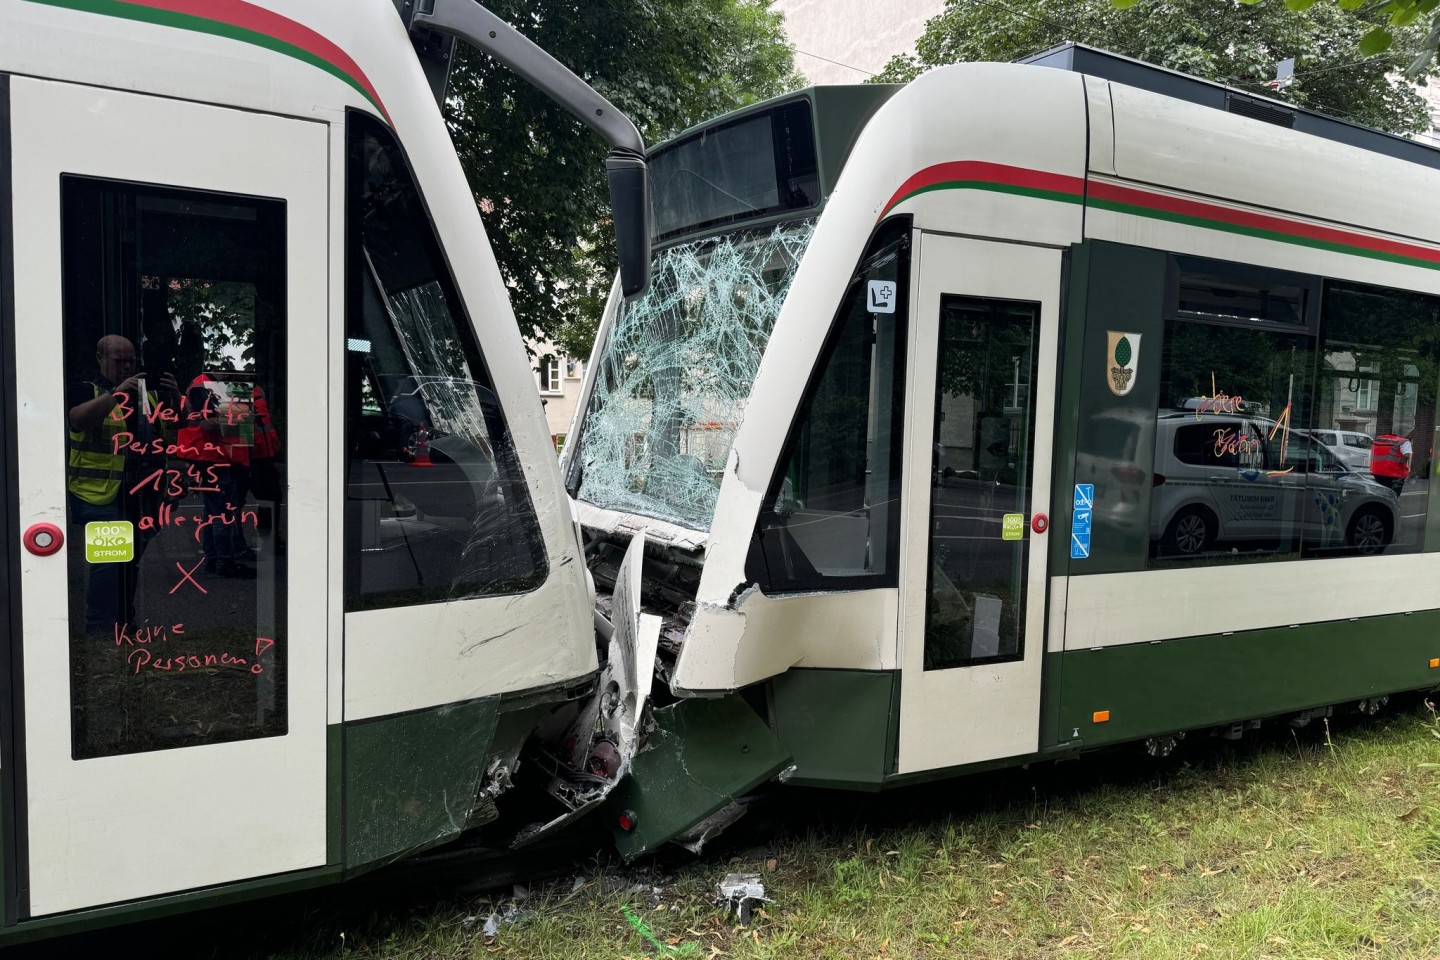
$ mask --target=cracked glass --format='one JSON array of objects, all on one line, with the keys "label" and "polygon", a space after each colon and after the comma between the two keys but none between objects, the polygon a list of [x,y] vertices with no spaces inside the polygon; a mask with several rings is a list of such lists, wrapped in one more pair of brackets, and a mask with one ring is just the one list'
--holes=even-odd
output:
[{"label": "cracked glass", "polygon": [[657,256],[650,290],[636,302],[622,305],[604,345],[594,391],[579,440],[577,497],[597,506],[657,518],[700,531],[709,529],[725,463],[775,320],[814,229],[815,220],[803,220],[765,230],[745,231],[670,248]]},{"label": "cracked glass", "polygon": [[349,118],[346,387],[347,490],[345,520],[347,610],[393,607],[525,591],[542,583],[548,566],[540,531],[502,410],[427,213],[398,144],[381,124],[357,112]]}]

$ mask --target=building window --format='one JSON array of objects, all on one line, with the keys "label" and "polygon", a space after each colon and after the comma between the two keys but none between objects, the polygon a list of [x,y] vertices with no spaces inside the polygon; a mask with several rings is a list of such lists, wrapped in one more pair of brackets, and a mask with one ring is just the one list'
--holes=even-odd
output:
[{"label": "building window", "polygon": [[558,394],[562,392],[561,377],[561,368],[559,359],[553,355],[544,357],[541,361],[539,368],[541,392],[547,394]]}]

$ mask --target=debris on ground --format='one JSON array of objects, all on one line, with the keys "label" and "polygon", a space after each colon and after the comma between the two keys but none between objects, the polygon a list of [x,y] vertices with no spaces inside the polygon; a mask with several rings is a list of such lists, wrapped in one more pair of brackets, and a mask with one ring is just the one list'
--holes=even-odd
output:
[{"label": "debris on ground", "polygon": [[534,911],[520,907],[518,903],[512,902],[503,907],[492,911],[485,919],[482,929],[483,936],[488,940],[495,940],[499,935],[500,929],[505,926],[510,926],[521,922],[533,915]]},{"label": "debris on ground", "polygon": [[599,895],[626,895],[638,903],[648,902],[650,909],[659,909],[665,902],[668,884],[671,878],[655,870],[623,870],[591,875],[577,874],[570,877],[546,881],[533,886],[518,883],[513,885],[510,895],[480,900],[474,913],[461,919],[461,923],[467,927],[481,925],[483,938],[492,942],[498,939],[504,928],[523,922],[550,908],[564,904],[586,890]]},{"label": "debris on ground", "polygon": [[734,908],[736,918],[741,925],[749,924],[756,905],[774,902],[765,897],[765,889],[759,874],[732,873],[727,875],[722,882],[717,885],[717,904]]},{"label": "debris on ground", "polygon": [[[482,933],[486,940],[493,940],[497,938],[502,927],[516,924],[534,915],[535,911],[521,906],[530,896],[530,889],[524,884],[515,884],[512,889],[511,897],[502,903],[496,903],[483,922]],[[480,919],[480,913],[464,918],[463,922],[467,927]]]}]

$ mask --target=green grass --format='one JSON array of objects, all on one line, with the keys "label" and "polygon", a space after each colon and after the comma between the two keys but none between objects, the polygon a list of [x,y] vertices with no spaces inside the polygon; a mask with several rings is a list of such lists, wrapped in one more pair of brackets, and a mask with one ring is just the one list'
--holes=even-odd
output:
[{"label": "green grass", "polygon": [[[755,958],[950,957],[978,958],[1241,958],[1440,957],[1440,724],[1427,708],[1405,709],[1373,722],[1340,721],[1293,733],[1282,728],[1239,746],[1190,739],[1163,765],[1129,752],[1038,769],[971,778],[866,798],[808,792],[739,839],[762,847],[714,851],[665,871],[656,866],[589,868],[578,890],[570,878],[537,890],[522,904],[531,914],[487,940],[482,920],[506,899],[457,901],[310,930],[305,948],[277,958],[476,958],[494,955],[554,960],[656,956]],[[712,903],[714,885],[726,872],[759,872],[774,903],[745,928]]]}]

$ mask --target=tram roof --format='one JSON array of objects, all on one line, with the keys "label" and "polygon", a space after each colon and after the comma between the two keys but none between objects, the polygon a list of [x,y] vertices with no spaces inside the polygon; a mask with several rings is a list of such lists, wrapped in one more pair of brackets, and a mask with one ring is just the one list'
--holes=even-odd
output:
[{"label": "tram roof", "polygon": [[1068,70],[1200,105],[1234,113],[1358,148],[1440,170],[1440,150],[1420,142],[1268,97],[1263,96],[1076,42],[1067,42],[1022,59],[1018,62]]}]

